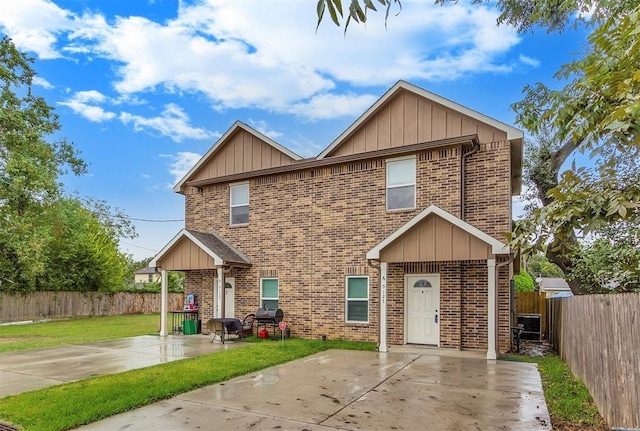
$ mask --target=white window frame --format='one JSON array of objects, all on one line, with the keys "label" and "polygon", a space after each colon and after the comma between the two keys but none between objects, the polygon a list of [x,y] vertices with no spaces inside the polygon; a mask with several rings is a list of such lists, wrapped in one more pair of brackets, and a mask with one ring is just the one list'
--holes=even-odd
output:
[{"label": "white window frame", "polygon": [[[260,303],[260,308],[264,308],[263,305],[263,300],[273,300],[278,301],[278,309],[279,307],[279,278],[275,277],[268,277],[266,278],[260,278],[260,284],[259,288],[260,300],[259,305]],[[277,289],[277,297],[264,297],[263,294],[263,281],[265,281],[266,280],[276,280],[278,284]]]},{"label": "white window frame", "polygon": [[[416,156],[407,156],[409,157],[404,157],[389,159],[386,160],[386,171],[385,175],[386,189],[385,188],[386,196],[386,211],[394,211],[411,210],[416,208],[417,190],[416,184],[417,168],[417,161]],[[407,162],[408,161],[413,161],[414,167],[414,177],[412,182],[397,184],[390,186],[389,183],[389,165],[397,163]],[[389,208],[389,190],[396,188],[406,187],[409,186],[413,186],[413,203],[411,207],[393,208]]]},{"label": "white window frame", "polygon": [[[369,276],[347,276],[345,279],[345,322],[350,323],[364,324],[369,323],[370,315],[370,280]],[[367,279],[367,295],[366,299],[360,298],[349,299],[349,279],[363,279]],[[355,320],[348,320],[349,312],[349,302],[367,302],[367,321]]]},{"label": "white window frame", "polygon": [[[229,185],[229,221],[230,225],[245,225],[249,223],[249,221],[241,223],[233,223],[233,209],[242,207],[247,206],[247,213],[249,217],[249,210],[250,194],[249,183],[247,180],[246,182],[236,183]],[[242,187],[247,187],[247,203],[235,204],[234,206],[232,196],[234,188],[239,188]]]}]

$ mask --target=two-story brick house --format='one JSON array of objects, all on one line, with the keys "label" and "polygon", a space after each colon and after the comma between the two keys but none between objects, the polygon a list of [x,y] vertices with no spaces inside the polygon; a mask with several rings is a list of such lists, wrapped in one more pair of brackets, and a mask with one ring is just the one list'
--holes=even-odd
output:
[{"label": "two-story brick house", "polygon": [[523,132],[410,84],[400,80],[316,158],[304,159],[241,122],[236,122],[173,189],[186,197],[185,227],[151,262],[165,273],[169,270],[185,271],[185,291],[199,295],[201,318],[243,316],[261,307],[282,309],[293,336],[311,338],[326,337],[377,342],[382,352],[390,345],[423,344],[446,348],[486,350],[488,359],[509,350],[511,254],[503,239],[511,227],[511,197],[520,191]]}]

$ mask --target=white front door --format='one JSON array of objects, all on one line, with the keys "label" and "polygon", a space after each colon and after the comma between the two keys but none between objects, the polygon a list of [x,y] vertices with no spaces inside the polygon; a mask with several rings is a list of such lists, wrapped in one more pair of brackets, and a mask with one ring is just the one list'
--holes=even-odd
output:
[{"label": "white front door", "polygon": [[235,311],[234,307],[235,301],[235,278],[225,278],[225,318],[231,318],[235,317]]},{"label": "white front door", "polygon": [[416,344],[439,345],[439,274],[430,274],[426,275],[405,275],[406,320],[407,322],[406,342]]}]

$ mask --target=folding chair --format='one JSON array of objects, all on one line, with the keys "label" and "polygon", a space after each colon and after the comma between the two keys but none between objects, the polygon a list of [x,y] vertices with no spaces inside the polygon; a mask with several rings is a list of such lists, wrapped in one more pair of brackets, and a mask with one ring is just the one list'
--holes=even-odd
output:
[{"label": "folding chair", "polygon": [[207,323],[207,328],[212,336],[211,342],[213,343],[216,337],[216,335],[220,337],[221,343],[224,344],[225,342],[225,326],[222,321],[218,321],[214,319],[210,319]]}]

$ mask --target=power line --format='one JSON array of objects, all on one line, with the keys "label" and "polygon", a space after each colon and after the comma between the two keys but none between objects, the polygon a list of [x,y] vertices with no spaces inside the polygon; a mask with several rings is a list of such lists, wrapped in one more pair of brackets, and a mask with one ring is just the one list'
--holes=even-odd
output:
[{"label": "power line", "polygon": [[151,222],[163,223],[170,222],[183,222],[186,220],[184,219],[148,219],[136,218],[125,216],[112,216],[115,217],[134,221]]},{"label": "power line", "polygon": [[94,213],[103,216],[113,218],[117,218],[134,221],[151,222],[161,223],[176,222],[184,222],[186,219],[154,219],[136,218],[123,215],[103,213],[94,211]]},{"label": "power line", "polygon": [[125,241],[120,241],[121,244],[123,244],[135,247],[146,250],[156,253],[159,251],[155,250],[144,247],[130,243],[124,242]]}]

